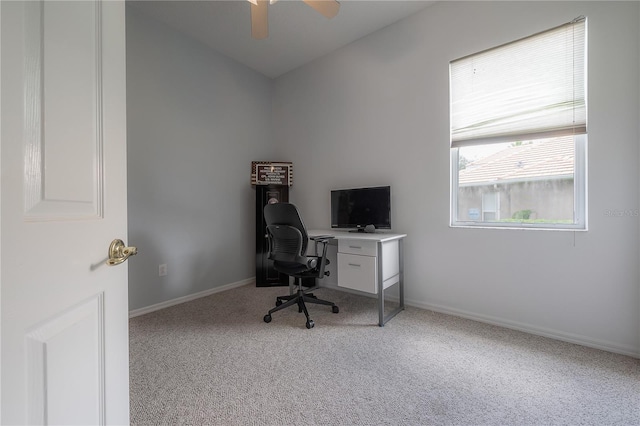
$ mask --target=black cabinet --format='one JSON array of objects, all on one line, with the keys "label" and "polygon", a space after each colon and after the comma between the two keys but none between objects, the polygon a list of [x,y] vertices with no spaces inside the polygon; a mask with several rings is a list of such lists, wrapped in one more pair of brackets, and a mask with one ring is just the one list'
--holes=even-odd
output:
[{"label": "black cabinet", "polygon": [[289,286],[289,281],[287,276],[278,272],[273,269],[273,262],[268,259],[268,241],[266,227],[263,210],[265,205],[269,203],[280,202],[288,202],[288,195],[289,187],[280,185],[255,186],[256,192],[256,287],[283,286]]}]

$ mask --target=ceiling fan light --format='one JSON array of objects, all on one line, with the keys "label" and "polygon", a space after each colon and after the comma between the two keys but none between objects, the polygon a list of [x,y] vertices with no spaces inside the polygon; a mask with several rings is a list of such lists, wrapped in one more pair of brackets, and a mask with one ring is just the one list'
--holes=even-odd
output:
[{"label": "ceiling fan light", "polygon": [[258,1],[256,0],[246,0],[253,4],[257,6],[258,5]]}]

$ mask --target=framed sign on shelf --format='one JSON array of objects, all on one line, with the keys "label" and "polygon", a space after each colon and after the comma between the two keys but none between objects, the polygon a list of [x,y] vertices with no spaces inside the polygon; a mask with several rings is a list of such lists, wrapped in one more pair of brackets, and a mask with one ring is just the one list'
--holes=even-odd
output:
[{"label": "framed sign on shelf", "polygon": [[293,166],[292,162],[280,162],[258,161],[252,161],[251,184],[254,185],[275,185],[292,186],[293,182]]}]

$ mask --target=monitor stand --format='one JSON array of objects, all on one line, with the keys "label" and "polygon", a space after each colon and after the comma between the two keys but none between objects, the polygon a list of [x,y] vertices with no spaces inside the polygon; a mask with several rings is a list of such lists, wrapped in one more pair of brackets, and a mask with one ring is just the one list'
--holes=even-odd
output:
[{"label": "monitor stand", "polygon": [[376,231],[375,225],[371,224],[361,228],[359,228],[355,230],[351,230],[348,232],[359,233],[375,233]]}]

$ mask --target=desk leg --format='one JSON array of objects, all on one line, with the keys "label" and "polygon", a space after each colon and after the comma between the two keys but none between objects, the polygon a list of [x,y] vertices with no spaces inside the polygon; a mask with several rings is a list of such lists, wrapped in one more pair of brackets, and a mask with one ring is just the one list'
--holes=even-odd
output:
[{"label": "desk leg", "polygon": [[403,247],[404,243],[404,239],[401,239],[398,241],[399,247],[398,246],[399,252],[399,310],[404,310],[405,306],[404,301],[404,251]]},{"label": "desk leg", "polygon": [[392,318],[405,308],[404,301],[404,288],[403,245],[403,239],[398,239],[399,261],[399,307],[390,313],[385,318],[384,311],[384,295],[382,267],[383,261],[382,242],[378,242],[378,253],[377,260],[378,258],[377,272],[379,319],[379,326],[381,327]]},{"label": "desk leg", "polygon": [[383,274],[383,255],[382,242],[379,241],[377,244],[377,275],[378,297],[379,321],[379,326],[383,327],[385,323],[384,312],[384,303]]}]

